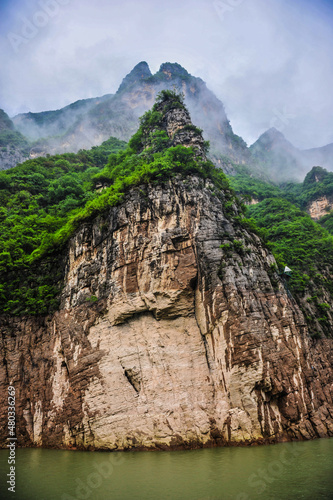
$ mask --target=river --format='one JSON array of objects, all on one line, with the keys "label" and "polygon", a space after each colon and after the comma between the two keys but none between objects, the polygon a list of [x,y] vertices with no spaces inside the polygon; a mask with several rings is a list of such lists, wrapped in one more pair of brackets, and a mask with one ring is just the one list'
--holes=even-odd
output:
[{"label": "river", "polygon": [[201,450],[170,452],[88,452],[36,449],[16,449],[15,468],[15,494],[8,491],[5,482],[9,470],[7,450],[0,450],[0,496],[1,500],[154,500],[303,500],[333,499],[333,439],[320,439],[315,441],[250,447],[208,449]]}]

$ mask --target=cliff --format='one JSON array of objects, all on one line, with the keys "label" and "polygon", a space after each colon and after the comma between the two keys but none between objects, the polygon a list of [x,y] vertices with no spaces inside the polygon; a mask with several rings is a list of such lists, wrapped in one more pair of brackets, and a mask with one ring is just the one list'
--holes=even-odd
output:
[{"label": "cliff", "polygon": [[[81,227],[71,239],[67,248],[65,282],[59,313],[43,318],[1,318],[1,419],[5,421],[5,397],[8,384],[16,386],[18,441],[20,445],[33,445],[108,449],[188,447],[333,436],[331,383],[332,341],[327,339],[314,342],[309,339],[302,314],[270,270],[273,260],[258,238],[242,227],[227,213],[223,193],[215,193],[209,182],[192,177],[185,180],[177,179],[161,185],[141,186],[130,191],[121,205]],[[6,442],[6,430],[2,428],[2,444]]]},{"label": "cliff", "polygon": [[[17,435],[19,445],[92,449],[173,449],[246,443],[257,443],[332,436],[332,339],[311,339],[302,313],[274,271],[274,258],[242,219],[238,203],[225,183],[212,182],[208,175],[210,165],[205,160],[205,146],[200,129],[194,127],[180,97],[172,93],[163,93],[152,110],[143,116],[139,131],[130,141],[129,152],[119,153],[124,162],[118,165],[115,155],[102,175],[105,183],[121,179],[121,168],[127,168],[127,189],[118,205],[105,207],[82,221],[59,254],[56,263],[59,272],[64,269],[59,311],[45,316],[1,316],[0,415],[6,421],[6,395],[9,384],[16,388]],[[141,160],[145,179],[150,171],[150,181],[130,186],[128,178],[139,179]],[[2,446],[6,447],[7,429],[0,430]],[[170,154],[176,163],[170,172]],[[137,161],[138,170],[130,170]]]}]

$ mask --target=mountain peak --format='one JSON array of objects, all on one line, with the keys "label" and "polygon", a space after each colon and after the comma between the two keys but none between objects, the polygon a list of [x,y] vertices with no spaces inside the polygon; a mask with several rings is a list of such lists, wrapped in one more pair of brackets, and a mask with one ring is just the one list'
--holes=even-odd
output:
[{"label": "mountain peak", "polygon": [[185,68],[183,68],[180,64],[176,63],[174,63],[166,62],[161,65],[159,71],[165,74],[168,80],[172,79],[176,77],[189,77],[190,75]]},{"label": "mountain peak", "polygon": [[254,144],[249,148],[253,151],[257,151],[259,147],[259,149],[271,150],[282,147],[289,150],[297,150],[286,138],[279,130],[274,127],[272,127],[262,134]]},{"label": "mountain peak", "polygon": [[272,127],[262,134],[255,143],[251,145],[250,149],[254,163],[262,165],[269,173],[270,178],[275,181],[279,182],[299,179],[302,171],[302,160],[300,156],[300,151],[289,142],[281,132],[274,127]]},{"label": "mountain peak", "polygon": [[277,129],[274,127],[272,127],[269,129],[260,136],[258,140],[260,140],[266,138],[272,141],[273,140],[282,140],[286,141],[286,139],[282,132],[281,132]]},{"label": "mountain peak", "polygon": [[141,61],[134,67],[130,73],[126,75],[118,89],[118,93],[143,80],[149,78],[152,74],[148,65],[146,61]]},{"label": "mountain peak", "polygon": [[151,111],[146,112],[140,120],[140,129],[132,138],[129,144],[139,152],[150,149],[155,153],[173,146],[181,145],[187,147],[192,147],[196,158],[206,161],[206,146],[202,134],[202,130],[193,125],[191,121],[190,115],[184,103],[183,95],[171,90],[162,90],[157,96],[156,101]]}]

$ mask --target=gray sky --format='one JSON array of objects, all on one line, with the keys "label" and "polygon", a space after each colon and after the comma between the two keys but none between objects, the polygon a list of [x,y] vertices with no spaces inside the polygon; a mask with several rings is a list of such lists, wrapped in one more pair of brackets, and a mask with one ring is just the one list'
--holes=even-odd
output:
[{"label": "gray sky", "polygon": [[333,70],[332,57],[333,35],[333,2],[321,0],[166,0],[162,2],[150,0],[135,1],[123,0],[0,0],[0,106],[11,116],[20,112],[58,109],[76,100],[115,92],[124,76],[141,60],[146,60],[154,73],[163,61],[178,62],[195,76],[200,76],[223,102],[234,131],[251,144],[259,135],[272,126],[281,130],[290,141],[300,148],[316,147],[333,142]]}]

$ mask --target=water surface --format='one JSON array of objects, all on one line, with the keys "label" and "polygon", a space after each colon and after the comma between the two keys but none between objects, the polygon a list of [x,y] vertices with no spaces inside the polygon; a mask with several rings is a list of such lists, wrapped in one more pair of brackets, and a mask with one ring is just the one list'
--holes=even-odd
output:
[{"label": "water surface", "polygon": [[6,484],[8,469],[8,450],[0,450],[0,500],[14,499],[19,500],[201,500],[305,500],[333,499],[333,439],[322,439],[314,441],[242,448],[224,448],[174,452],[121,452],[117,453],[95,452],[84,452],[32,449],[16,449],[16,494],[8,492]]}]

